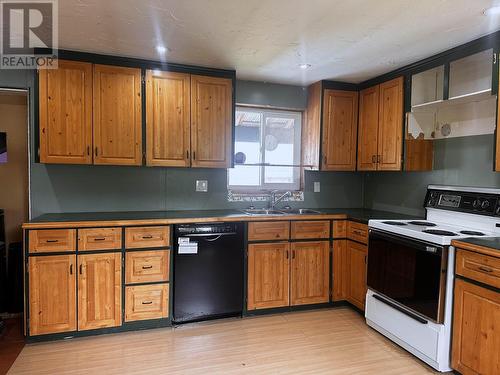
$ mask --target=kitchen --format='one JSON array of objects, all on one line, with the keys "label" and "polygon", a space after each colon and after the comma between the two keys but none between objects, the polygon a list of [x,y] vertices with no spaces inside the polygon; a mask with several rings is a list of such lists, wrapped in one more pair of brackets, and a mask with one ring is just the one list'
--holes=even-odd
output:
[{"label": "kitchen", "polygon": [[[26,210],[12,230],[12,196],[2,190],[6,232],[3,272],[10,278],[12,266],[19,265],[21,307],[4,317],[8,327],[17,318],[23,342],[5,370],[12,374],[85,372],[178,373],[427,373],[455,371],[464,374],[500,374],[499,290],[500,184],[500,138],[497,134],[500,28],[500,12],[493,2],[386,2],[377,9],[360,0],[371,12],[356,14],[353,2],[322,3],[312,10],[306,3],[285,11],[281,0],[264,5],[216,1],[200,9],[178,2],[111,2],[107,5],[84,0],[57,3],[59,27],[56,69],[0,69],[0,95],[21,96],[16,105],[24,105],[25,148]],[[1,126],[7,137],[5,168],[15,159],[12,131]],[[462,20],[463,27],[428,14],[429,8]],[[359,18],[351,25],[341,21],[349,14]],[[329,34],[337,53],[331,53]],[[427,30],[413,21],[426,22]]]}]

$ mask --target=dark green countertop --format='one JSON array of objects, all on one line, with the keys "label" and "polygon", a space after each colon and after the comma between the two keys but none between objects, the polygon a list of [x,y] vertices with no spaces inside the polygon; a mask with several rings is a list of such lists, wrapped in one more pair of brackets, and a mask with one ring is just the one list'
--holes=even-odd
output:
[{"label": "dark green countertop", "polygon": [[[230,210],[188,210],[166,211],[134,211],[112,212],[96,212],[74,213],[51,213],[42,215],[31,220],[30,223],[72,222],[91,221],[141,220],[150,220],[161,219],[165,220],[172,219],[209,218],[213,217],[218,218],[224,217],[229,218],[236,218],[240,217],[244,220],[251,217],[255,219],[257,217],[245,215],[241,210],[228,209]],[[383,211],[358,208],[351,209],[341,208],[326,208],[322,209],[317,209],[325,215],[346,215],[351,220],[367,224],[369,219],[385,219],[389,220],[404,219],[414,219],[417,217],[402,214]],[[323,215],[313,215],[319,218]],[[265,217],[259,216],[259,218],[265,219]],[[287,215],[282,217],[286,219]],[[308,218],[312,217],[308,214]]]},{"label": "dark green countertop", "polygon": [[472,238],[466,238],[457,240],[457,242],[467,243],[472,245],[484,247],[500,251],[500,237],[474,237]]}]

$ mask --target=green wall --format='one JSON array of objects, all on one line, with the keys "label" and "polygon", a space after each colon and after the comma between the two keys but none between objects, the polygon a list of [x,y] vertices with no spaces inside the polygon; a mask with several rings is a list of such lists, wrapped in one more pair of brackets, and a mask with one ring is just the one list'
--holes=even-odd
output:
[{"label": "green wall", "polygon": [[388,172],[366,173],[364,181],[364,207],[369,208],[419,215],[424,213],[423,202],[427,185],[436,184],[488,187],[500,188],[500,173],[493,172],[494,145],[494,135],[489,135],[454,138],[435,141],[434,170],[430,172]]}]

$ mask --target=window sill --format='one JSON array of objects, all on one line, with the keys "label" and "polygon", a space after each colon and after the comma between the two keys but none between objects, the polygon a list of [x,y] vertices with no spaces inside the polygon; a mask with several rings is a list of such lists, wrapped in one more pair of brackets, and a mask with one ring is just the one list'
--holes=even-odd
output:
[{"label": "window sill", "polygon": [[[269,201],[269,192],[265,191],[246,192],[229,190],[227,196],[228,202],[265,202]],[[304,202],[304,191],[291,191],[292,195],[282,200],[285,202]]]}]

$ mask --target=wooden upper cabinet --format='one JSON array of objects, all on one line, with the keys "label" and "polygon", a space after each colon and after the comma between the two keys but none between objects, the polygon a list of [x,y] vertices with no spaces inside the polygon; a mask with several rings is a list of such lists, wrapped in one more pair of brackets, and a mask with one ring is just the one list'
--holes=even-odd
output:
[{"label": "wooden upper cabinet", "polygon": [[79,275],[78,286],[78,330],[85,330],[109,327],[113,327],[121,325],[121,285],[122,281],[121,272],[121,253],[102,253],[100,254],[87,254],[78,256],[78,271]]},{"label": "wooden upper cabinet", "polygon": [[195,167],[228,168],[231,166],[232,155],[232,122],[233,118],[232,114],[233,110],[232,102],[233,88],[231,79],[193,75],[191,77],[191,144],[192,148],[191,165]]},{"label": "wooden upper cabinet", "polygon": [[403,76],[381,84],[380,83],[379,106],[378,146],[378,170],[401,170],[402,152],[403,120]]},{"label": "wooden upper cabinet", "polygon": [[249,310],[289,306],[289,243],[281,242],[279,243],[270,243],[252,244],[248,245],[248,276],[247,309]]},{"label": "wooden upper cabinet", "polygon": [[290,292],[291,296],[291,305],[299,305],[321,303],[325,303],[329,301],[329,288],[330,284],[329,275],[329,241],[319,241],[317,242],[296,242],[291,244],[292,261],[291,264],[291,288]]},{"label": "wooden upper cabinet", "polygon": [[29,257],[29,334],[33,336],[36,335],[57,333],[62,332],[75,331],[77,326],[76,323],[77,318],[76,307],[76,255],[58,255],[52,256]]},{"label": "wooden upper cabinet", "polygon": [[147,70],[146,75],[146,158],[148,166],[162,166],[189,167],[191,150],[190,141],[190,123],[191,119],[190,100],[190,74]]},{"label": "wooden upper cabinet", "polygon": [[302,165],[309,166],[313,170],[319,170],[320,162],[320,150],[321,128],[321,109],[322,87],[322,82],[320,81],[308,86],[308,93],[307,106],[305,114],[305,120],[302,125],[301,138],[301,157]]},{"label": "wooden upper cabinet", "polygon": [[358,107],[358,93],[355,91],[343,91],[326,89],[323,95],[323,115],[322,158],[321,169],[329,171],[352,171],[356,170],[356,154]]},{"label": "wooden upper cabinet", "polygon": [[39,69],[39,111],[40,145],[40,162],[45,163],[78,164],[92,164],[92,63],[58,60],[58,69]]},{"label": "wooden upper cabinet", "polygon": [[357,169],[361,171],[372,171],[377,169],[378,128],[379,116],[379,85],[361,91],[359,98],[359,115],[358,138],[358,154]]},{"label": "wooden upper cabinet", "polygon": [[403,76],[376,86],[360,91],[359,129],[358,127],[358,170],[364,171],[383,170],[400,170],[402,165],[403,117]]},{"label": "wooden upper cabinet", "polygon": [[141,69],[100,65],[94,65],[94,93],[93,97],[94,109],[93,133],[94,145],[94,164],[129,165],[142,165],[142,150],[141,81]]}]

